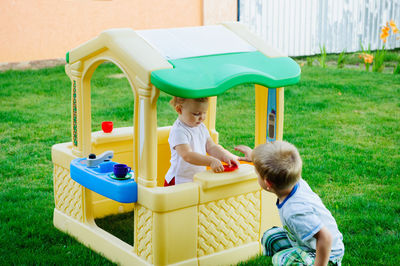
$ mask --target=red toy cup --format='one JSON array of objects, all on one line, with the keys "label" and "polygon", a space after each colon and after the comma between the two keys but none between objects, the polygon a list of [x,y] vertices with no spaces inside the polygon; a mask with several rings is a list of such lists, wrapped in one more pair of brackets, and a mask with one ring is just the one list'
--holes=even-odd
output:
[{"label": "red toy cup", "polygon": [[230,172],[235,170],[238,169],[238,165],[234,164],[230,165],[232,166],[227,165],[223,165],[224,169],[224,172]]},{"label": "red toy cup", "polygon": [[111,133],[113,129],[113,122],[111,121],[106,121],[102,122],[102,129],[104,133]]}]

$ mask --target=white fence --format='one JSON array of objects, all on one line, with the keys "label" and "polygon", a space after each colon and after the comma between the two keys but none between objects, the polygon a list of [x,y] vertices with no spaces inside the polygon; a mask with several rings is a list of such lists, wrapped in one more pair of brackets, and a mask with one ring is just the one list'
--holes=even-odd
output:
[{"label": "white fence", "polygon": [[[272,45],[290,56],[295,56],[319,54],[321,46],[325,45],[327,53],[353,52],[361,50],[361,44],[365,49],[370,45],[372,50],[380,49],[383,43],[380,37],[382,26],[392,19],[400,26],[400,0],[239,0],[239,20]],[[385,46],[389,49],[400,47],[400,40],[391,34]],[[399,38],[400,34],[396,34]]]}]

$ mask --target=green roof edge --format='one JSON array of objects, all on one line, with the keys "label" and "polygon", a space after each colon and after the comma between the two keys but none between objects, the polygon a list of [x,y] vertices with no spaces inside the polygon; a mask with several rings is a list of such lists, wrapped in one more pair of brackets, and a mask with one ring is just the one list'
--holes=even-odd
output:
[{"label": "green roof edge", "polygon": [[[297,63],[292,59],[288,57],[272,58],[267,57],[259,52],[244,52],[246,53],[223,54],[197,57],[178,59],[168,61],[175,67],[172,69],[162,69],[151,72],[151,80],[152,84],[161,90],[171,95],[186,98],[196,98],[214,96],[220,95],[231,88],[241,84],[251,83],[258,84],[271,88],[282,87],[299,83],[301,70]],[[200,77],[199,72],[203,74]]]}]

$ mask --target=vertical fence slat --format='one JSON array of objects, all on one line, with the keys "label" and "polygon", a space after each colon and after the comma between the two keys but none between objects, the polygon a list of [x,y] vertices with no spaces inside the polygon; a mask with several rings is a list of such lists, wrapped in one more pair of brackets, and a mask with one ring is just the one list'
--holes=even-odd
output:
[{"label": "vertical fence slat", "polygon": [[[383,43],[380,38],[381,27],[392,18],[400,25],[400,0],[280,0],[240,0],[239,4],[240,8],[239,20],[248,26],[252,32],[257,34],[289,56],[320,54],[320,46],[325,45],[328,53],[338,53],[342,51],[353,52],[361,50],[361,43],[366,50],[370,44],[372,51],[381,48]],[[400,40],[396,40],[395,36],[389,36],[386,47],[391,49],[400,47]]]}]

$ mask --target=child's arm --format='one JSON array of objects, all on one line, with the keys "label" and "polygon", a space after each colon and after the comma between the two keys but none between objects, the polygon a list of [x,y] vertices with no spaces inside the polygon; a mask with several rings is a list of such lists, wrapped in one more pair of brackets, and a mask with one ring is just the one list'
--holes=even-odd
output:
[{"label": "child's arm", "polygon": [[193,152],[189,144],[181,144],[176,146],[175,147],[175,151],[176,150],[179,156],[181,156],[183,160],[187,162],[195,165],[206,166],[210,166],[213,171],[216,172],[223,172],[224,168],[220,160],[211,156],[208,156],[200,154],[196,152]]},{"label": "child's arm", "polygon": [[210,138],[208,138],[207,141],[206,146],[206,150],[208,154],[226,163],[230,166],[233,164],[235,165],[239,165],[238,158],[238,156],[234,155],[225,149],[220,145],[215,144],[215,142]]},{"label": "child's arm", "polygon": [[244,154],[246,156],[244,157],[238,157],[238,160],[250,162],[252,162],[251,153],[252,153],[252,149],[250,147],[243,145],[239,145],[235,147],[235,150],[240,152]]},{"label": "child's arm", "polygon": [[314,235],[314,238],[316,238],[316,255],[314,263],[315,266],[325,266],[328,264],[329,260],[332,243],[332,238],[331,234],[325,226],[321,230]]}]

